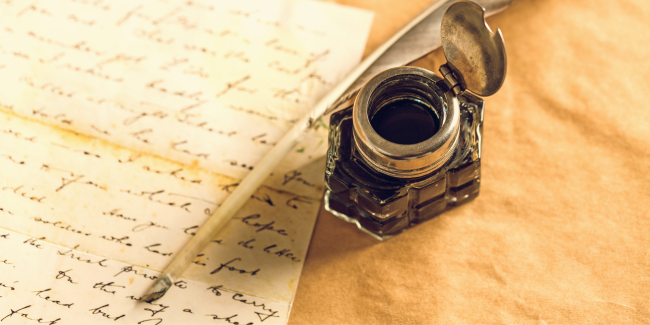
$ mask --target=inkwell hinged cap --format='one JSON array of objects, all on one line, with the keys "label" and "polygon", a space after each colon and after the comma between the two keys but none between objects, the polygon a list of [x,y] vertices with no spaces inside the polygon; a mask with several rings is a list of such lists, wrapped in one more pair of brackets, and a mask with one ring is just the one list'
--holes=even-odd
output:
[{"label": "inkwell hinged cap", "polygon": [[[473,2],[461,1],[450,6],[444,14],[441,27],[442,45],[447,62],[439,68],[443,79],[426,69],[406,66],[389,69],[376,75],[362,87],[355,101],[353,111],[353,134],[355,146],[364,162],[372,169],[386,175],[399,178],[415,178],[423,176],[441,167],[450,159],[458,142],[460,111],[457,97],[467,91],[480,96],[489,96],[497,92],[504,82],[506,73],[506,55],[503,37],[499,29],[495,34],[488,27],[484,19],[485,9]],[[390,134],[391,130],[382,130],[381,127],[392,128],[390,123],[373,123],[378,116],[386,116],[393,117],[392,132],[398,128],[400,110],[408,106],[417,106],[426,111],[433,117],[432,121],[435,125],[433,134],[418,138],[417,136],[401,143],[388,140],[380,134]],[[414,127],[405,129],[404,133],[419,132],[415,122]],[[388,108],[396,112],[391,115],[377,113]]]}]

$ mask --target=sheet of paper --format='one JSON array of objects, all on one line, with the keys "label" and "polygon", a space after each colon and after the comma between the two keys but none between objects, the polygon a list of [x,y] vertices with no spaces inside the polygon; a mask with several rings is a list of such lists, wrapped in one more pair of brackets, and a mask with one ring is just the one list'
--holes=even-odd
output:
[{"label": "sheet of paper", "polygon": [[[173,289],[183,293],[168,295],[153,303],[140,302],[140,295],[151,285],[152,279],[158,273],[133,267],[132,265],[87,254],[71,249],[35,240],[31,237],[7,230],[0,230],[0,246],[3,252],[0,261],[0,303],[3,307],[0,313],[0,322],[4,324],[210,324],[283,324],[288,312],[287,303],[272,301],[192,280],[184,280]],[[25,276],[36,272],[40,275],[36,277]]]},{"label": "sheet of paper", "polygon": [[5,1],[0,4],[0,250],[0,296],[0,322],[24,324],[37,323],[96,323],[101,322],[144,323],[286,323],[320,202],[327,132],[321,128],[297,147],[212,243],[203,251],[166,296],[152,305],[137,301],[167,263],[254,165],[294,121],[360,60],[372,17],[366,12],[324,3],[276,0],[227,2],[169,1],[115,1],[53,0],[49,1]]},{"label": "sheet of paper", "polygon": [[[307,1],[227,1],[209,2],[177,0],[161,1],[95,1],[53,0],[49,1],[10,1],[4,4],[0,32],[0,72],[4,86],[0,88],[0,104],[13,109],[15,113],[131,148],[241,179],[298,119],[361,59],[372,16],[364,11],[331,4]],[[300,168],[320,156],[327,144],[322,135],[309,141],[288,157],[269,180],[270,185],[300,191],[311,190],[299,182],[286,180],[301,172]],[[321,175],[302,175],[307,184],[321,183]]]}]

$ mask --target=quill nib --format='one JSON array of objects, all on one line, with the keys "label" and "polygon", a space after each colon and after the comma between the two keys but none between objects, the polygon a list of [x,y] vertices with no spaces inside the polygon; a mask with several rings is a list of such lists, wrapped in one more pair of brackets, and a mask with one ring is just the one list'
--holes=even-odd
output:
[{"label": "quill nib", "polygon": [[171,286],[172,282],[171,276],[168,274],[164,274],[156,280],[147,293],[141,299],[146,302],[150,303],[164,296]]}]

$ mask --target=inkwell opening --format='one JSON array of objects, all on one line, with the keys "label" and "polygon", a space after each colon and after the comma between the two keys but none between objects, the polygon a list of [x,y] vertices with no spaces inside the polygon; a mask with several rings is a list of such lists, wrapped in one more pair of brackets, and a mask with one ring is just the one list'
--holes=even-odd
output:
[{"label": "inkwell opening", "polygon": [[377,134],[386,140],[397,144],[408,145],[420,143],[434,136],[441,127],[441,115],[442,105],[440,97],[432,93],[430,87],[421,76],[413,75],[402,75],[387,80],[380,84],[371,95],[368,116],[371,125]]},{"label": "inkwell opening", "polygon": [[459,128],[459,109],[458,100],[451,92],[445,91],[437,85],[442,79],[430,71],[422,68],[404,66],[390,69],[378,74],[362,87],[353,107],[353,131],[354,145],[359,156],[369,168],[382,174],[398,178],[415,178],[424,176],[440,167],[450,158],[457,143]]}]

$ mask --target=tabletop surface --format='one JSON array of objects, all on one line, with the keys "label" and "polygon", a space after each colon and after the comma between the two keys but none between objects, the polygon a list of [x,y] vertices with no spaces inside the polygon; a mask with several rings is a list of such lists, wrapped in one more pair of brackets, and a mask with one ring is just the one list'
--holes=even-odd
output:
[{"label": "tabletop surface", "polygon": [[[289,324],[413,324],[428,323],[633,324],[650,323],[650,107],[646,98],[650,92],[650,1],[641,0],[516,0],[507,10],[486,20],[492,29],[502,29],[507,48],[508,70],[505,84],[497,94],[486,99],[484,126],[481,192],[477,199],[381,243],[321,209],[292,310]],[[366,51],[367,55],[432,1],[428,0],[339,0],[335,2],[368,9],[376,13]],[[434,70],[445,61],[441,51],[436,51],[415,64]]]}]

